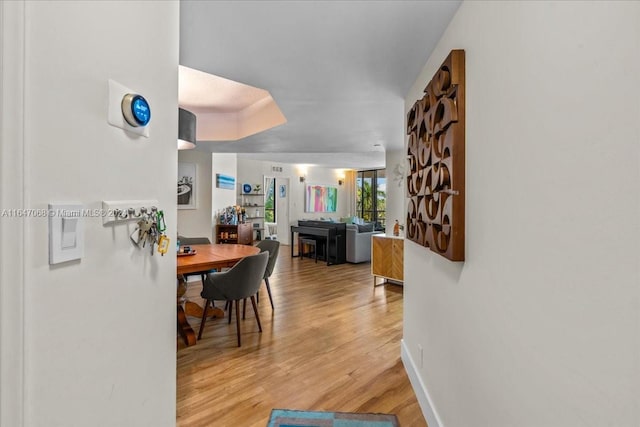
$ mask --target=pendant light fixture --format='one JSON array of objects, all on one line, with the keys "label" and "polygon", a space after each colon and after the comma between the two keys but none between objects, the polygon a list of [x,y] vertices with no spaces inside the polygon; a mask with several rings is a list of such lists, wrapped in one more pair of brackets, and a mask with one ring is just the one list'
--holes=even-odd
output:
[{"label": "pendant light fixture", "polygon": [[196,115],[179,107],[179,133],[177,143],[178,150],[193,149],[196,145]]}]

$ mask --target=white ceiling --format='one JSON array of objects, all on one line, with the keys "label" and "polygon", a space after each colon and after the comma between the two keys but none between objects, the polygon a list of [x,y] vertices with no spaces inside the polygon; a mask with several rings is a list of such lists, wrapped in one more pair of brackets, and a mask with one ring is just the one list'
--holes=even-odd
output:
[{"label": "white ceiling", "polygon": [[312,164],[330,167],[364,169],[384,166],[384,151],[402,148],[404,138],[404,98],[459,5],[460,1],[181,1],[180,64],[269,91],[288,121],[284,125],[235,141],[198,141],[198,150],[214,152],[237,152],[252,158],[290,163]]}]

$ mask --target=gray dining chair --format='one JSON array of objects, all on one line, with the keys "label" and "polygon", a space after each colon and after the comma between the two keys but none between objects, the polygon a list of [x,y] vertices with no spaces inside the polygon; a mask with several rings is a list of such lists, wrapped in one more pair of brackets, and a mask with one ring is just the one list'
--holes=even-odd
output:
[{"label": "gray dining chair", "polygon": [[[273,272],[274,268],[279,252],[280,242],[275,240],[264,240],[257,243],[256,246],[263,252],[269,252],[269,260],[263,278],[265,282],[271,306],[273,312],[274,306],[270,285],[269,278]],[[243,314],[242,318],[244,319],[246,314],[246,298],[243,302]],[[259,304],[259,290],[256,295],[256,299]]]},{"label": "gray dining chair", "polygon": [[[262,329],[256,303],[255,296],[257,293],[264,276],[269,256],[268,252],[262,252],[255,255],[245,257],[228,270],[223,272],[208,274],[203,284],[203,289],[201,295],[206,301],[203,312],[203,315],[197,339],[201,339],[207,318],[206,314],[209,306],[214,300],[225,300],[235,304],[237,329],[237,337],[238,347],[241,347],[240,310],[240,301],[250,297],[260,333]],[[233,304],[229,304],[229,310],[232,310]]]},{"label": "gray dining chair", "polygon": [[[257,243],[256,246],[263,252],[268,251],[269,255],[268,263],[266,267],[264,276],[263,278],[265,282],[272,310],[274,309],[274,305],[269,281],[269,277],[272,275],[279,252],[280,242],[276,240],[264,240]],[[259,293],[258,295],[258,302],[259,300]]]},{"label": "gray dining chair", "polygon": [[[187,245],[187,246],[191,245],[206,244],[211,244],[210,238],[205,237],[187,237],[178,235],[177,239],[180,243],[181,246]],[[206,274],[211,272],[215,272],[215,270],[207,271],[199,272],[184,274],[185,279],[190,276],[200,275],[203,283],[204,283]]]}]

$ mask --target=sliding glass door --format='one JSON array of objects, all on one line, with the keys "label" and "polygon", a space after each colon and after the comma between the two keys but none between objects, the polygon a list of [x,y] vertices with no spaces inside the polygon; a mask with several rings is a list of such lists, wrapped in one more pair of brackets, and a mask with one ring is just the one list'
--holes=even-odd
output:
[{"label": "sliding glass door", "polygon": [[386,173],[384,169],[372,170],[358,171],[356,181],[356,202],[357,215],[362,218],[367,222],[373,222],[377,224],[378,228],[384,229],[386,224]]}]

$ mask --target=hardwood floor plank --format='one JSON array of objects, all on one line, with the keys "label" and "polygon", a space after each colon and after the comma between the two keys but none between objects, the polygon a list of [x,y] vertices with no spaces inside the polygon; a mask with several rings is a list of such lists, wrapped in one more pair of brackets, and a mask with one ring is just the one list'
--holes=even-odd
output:
[{"label": "hardwood floor plank", "polygon": [[[235,320],[229,325],[225,319],[208,319],[202,339],[188,349],[177,339],[177,426],[187,427],[211,426],[222,427],[265,427],[272,408],[286,409],[396,413],[402,427],[427,426],[400,359],[400,341],[402,337],[402,287],[389,285],[373,288],[369,263],[325,266],[310,259],[290,258],[289,247],[283,246],[270,281],[275,308],[272,313],[264,283],[261,289],[258,307],[264,333],[259,333],[253,311],[249,307],[245,320],[241,320],[242,347],[237,348]],[[200,302],[201,282],[190,282],[186,294],[190,300]],[[189,321],[194,328],[199,327],[199,319],[190,317]]]}]

